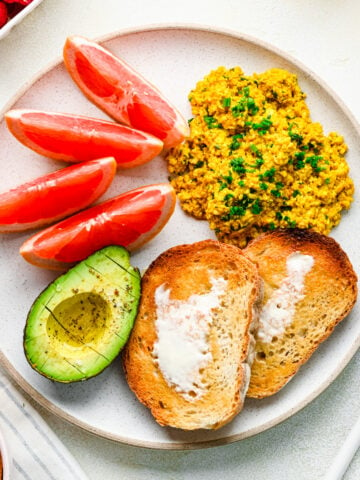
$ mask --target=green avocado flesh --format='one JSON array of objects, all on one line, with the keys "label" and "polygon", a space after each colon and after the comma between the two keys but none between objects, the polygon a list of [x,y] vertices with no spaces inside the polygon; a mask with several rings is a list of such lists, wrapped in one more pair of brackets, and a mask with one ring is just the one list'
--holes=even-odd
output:
[{"label": "green avocado flesh", "polygon": [[127,341],[136,316],[140,297],[140,275],[138,270],[130,265],[130,255],[124,247],[110,246],[96,252],[59,277],[42,292],[33,304],[27,318],[24,334],[24,349],[27,360],[36,371],[50,379],[66,383],[88,379],[98,374],[114,360]]}]

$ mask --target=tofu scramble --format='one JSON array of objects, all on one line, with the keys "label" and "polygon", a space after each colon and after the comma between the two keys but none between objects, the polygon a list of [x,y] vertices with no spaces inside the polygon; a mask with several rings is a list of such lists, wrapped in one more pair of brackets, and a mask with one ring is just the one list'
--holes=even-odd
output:
[{"label": "tofu scramble", "polygon": [[342,211],[349,208],[352,201],[354,188],[345,158],[347,147],[340,135],[333,132],[326,136],[320,123],[313,123],[296,75],[281,69],[271,69],[263,73],[245,76],[240,67],[231,68],[219,67],[197,83],[196,88],[190,92],[189,97],[194,117],[190,121],[190,137],[182,144],[169,151],[167,158],[170,180],[177,193],[183,210],[197,219],[207,220],[220,241],[244,247],[250,239],[265,231],[281,228],[311,228],[326,235],[340,220]]}]

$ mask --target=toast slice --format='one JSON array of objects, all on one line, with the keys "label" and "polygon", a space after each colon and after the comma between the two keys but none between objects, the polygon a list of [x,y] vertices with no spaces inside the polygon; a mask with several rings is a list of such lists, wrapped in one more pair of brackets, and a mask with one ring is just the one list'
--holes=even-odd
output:
[{"label": "toast slice", "polygon": [[280,390],[309,358],[316,349],[332,332],[334,328],[350,311],[355,303],[357,295],[357,277],[347,256],[334,239],[309,230],[289,229],[263,234],[249,243],[244,252],[251,260],[257,264],[264,283],[264,296],[260,314],[259,325],[256,335],[256,349],[247,396],[261,398],[269,396]]},{"label": "toast slice", "polygon": [[123,364],[128,384],[140,401],[150,409],[157,422],[161,425],[187,430],[219,428],[231,420],[242,408],[250,376],[250,365],[254,344],[253,330],[256,326],[258,306],[262,292],[262,283],[255,265],[236,247],[211,240],[206,240],[197,243],[177,246],[165,251],[149,266],[142,279],[142,294],[139,310],[131,336],[123,352]]}]

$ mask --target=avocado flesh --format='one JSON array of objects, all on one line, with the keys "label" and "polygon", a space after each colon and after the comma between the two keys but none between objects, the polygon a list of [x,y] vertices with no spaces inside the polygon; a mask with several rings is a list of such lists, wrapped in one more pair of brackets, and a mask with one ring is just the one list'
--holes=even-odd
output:
[{"label": "avocado flesh", "polygon": [[131,266],[129,254],[125,248],[117,246],[104,247],[81,262],[59,277],[42,292],[33,304],[27,318],[24,334],[24,349],[27,360],[36,371],[50,379],[66,383],[88,379],[98,374],[114,360],[127,341],[136,316],[140,295],[140,275],[137,269]]}]

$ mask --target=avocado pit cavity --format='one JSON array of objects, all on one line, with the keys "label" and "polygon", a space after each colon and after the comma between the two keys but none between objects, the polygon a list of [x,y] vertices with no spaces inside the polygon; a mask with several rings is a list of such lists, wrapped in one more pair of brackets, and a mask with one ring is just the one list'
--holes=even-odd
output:
[{"label": "avocado pit cavity", "polygon": [[108,327],[111,322],[111,308],[101,295],[91,292],[83,292],[67,298],[57,305],[54,310],[49,313],[47,324],[47,332],[52,342],[65,343],[74,347],[80,347],[85,344],[96,344],[99,340],[100,342],[104,332]]}]

